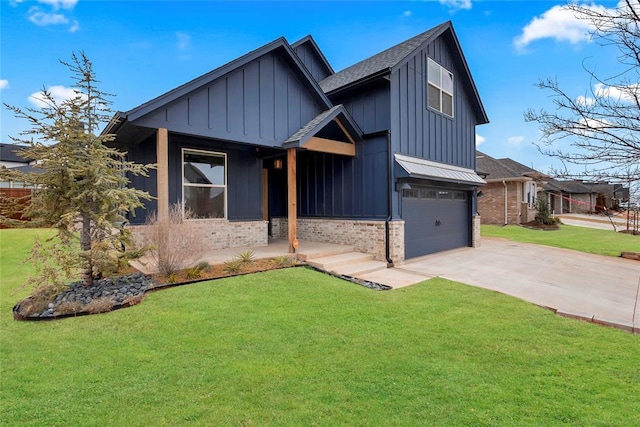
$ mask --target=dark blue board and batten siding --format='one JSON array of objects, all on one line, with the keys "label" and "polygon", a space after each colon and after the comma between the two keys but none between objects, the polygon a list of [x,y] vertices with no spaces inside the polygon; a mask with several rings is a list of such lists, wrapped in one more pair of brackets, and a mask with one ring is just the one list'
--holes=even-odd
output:
[{"label": "dark blue board and batten siding", "polygon": [[[382,136],[356,143],[356,154],[355,158],[344,156],[307,151],[298,151],[297,173],[298,215],[302,217],[361,219],[385,219],[388,215],[388,156],[386,136]],[[286,171],[271,170],[269,178],[270,182],[270,211],[272,216],[287,216],[286,193]]]},{"label": "dark blue board and batten siding", "polygon": [[166,106],[136,120],[135,125],[153,128],[166,128],[170,131],[198,136],[271,147],[279,146],[285,140],[325,109],[302,83],[287,61],[276,51],[267,54],[214,80],[209,84],[199,88],[188,94],[177,99]]},{"label": "dark blue board and batten siding", "polygon": [[[169,202],[172,204],[182,200],[182,150],[186,148],[226,154],[227,168],[227,219],[231,221],[250,220],[259,220],[263,219],[262,210],[262,175],[263,161],[254,147],[240,144],[232,144],[224,141],[208,140],[181,135],[169,134]],[[128,157],[138,162],[155,163],[155,158],[155,136],[129,149]],[[148,178],[139,176],[131,178],[133,187],[149,192],[152,196],[157,197],[156,170],[151,170]],[[130,216],[129,220],[131,224],[142,224],[150,213],[157,209],[157,203],[155,199],[145,203],[147,209],[137,209],[134,216]]]},{"label": "dark blue board and batten siding", "polygon": [[[475,135],[476,115],[471,106],[461,70],[455,65],[449,49],[442,37],[429,44],[391,74],[391,131],[394,151],[412,156],[471,169],[475,169]],[[428,108],[426,94],[427,78],[426,74],[427,64],[427,56],[454,74],[454,117],[452,118]]]},{"label": "dark blue board and batten siding", "polygon": [[295,52],[317,82],[319,82],[328,76],[329,73],[321,58],[319,58],[318,54],[310,45],[310,43],[303,43],[294,47]]},{"label": "dark blue board and batten siding", "polygon": [[345,108],[351,115],[354,120],[365,134],[370,134],[389,130],[391,126],[390,117],[391,119],[390,90],[388,82],[384,81],[371,84],[357,91],[352,91],[346,94],[340,94],[332,97],[333,104],[343,104]]}]

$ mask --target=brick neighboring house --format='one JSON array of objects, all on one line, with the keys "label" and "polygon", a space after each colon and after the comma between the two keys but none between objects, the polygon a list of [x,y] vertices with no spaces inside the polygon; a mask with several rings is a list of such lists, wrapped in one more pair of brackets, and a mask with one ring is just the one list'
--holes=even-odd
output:
[{"label": "brick neighboring house", "polygon": [[482,196],[478,198],[478,211],[481,217],[481,222],[485,224],[522,224],[535,220],[536,211],[536,200],[538,190],[549,177],[537,171],[509,158],[497,159],[476,150],[476,166],[479,174],[486,175],[485,179],[487,183],[481,190]]}]

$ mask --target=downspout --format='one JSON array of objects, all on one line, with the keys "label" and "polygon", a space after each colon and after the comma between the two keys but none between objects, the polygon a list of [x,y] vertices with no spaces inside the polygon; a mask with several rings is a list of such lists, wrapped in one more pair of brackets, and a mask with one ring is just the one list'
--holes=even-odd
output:
[{"label": "downspout", "polygon": [[504,188],[504,225],[508,225],[508,188],[506,183],[504,180],[502,181]]},{"label": "downspout", "polygon": [[387,264],[387,268],[390,268],[394,266],[393,260],[390,257],[390,222],[392,218],[392,194],[393,189],[392,184],[392,178],[393,156],[391,150],[391,140],[389,131],[386,132],[387,140],[388,160],[387,183],[387,195],[388,201],[387,205],[388,211],[388,216],[385,222],[385,256]]}]

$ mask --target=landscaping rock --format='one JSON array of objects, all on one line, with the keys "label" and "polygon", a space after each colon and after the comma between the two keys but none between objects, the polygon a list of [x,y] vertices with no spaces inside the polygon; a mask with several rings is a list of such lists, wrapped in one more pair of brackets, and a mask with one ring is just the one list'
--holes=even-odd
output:
[{"label": "landscaping rock", "polygon": [[[52,302],[48,303],[42,312],[29,314],[28,318],[53,318],[61,315],[56,309],[61,303],[72,303],[79,302],[86,306],[94,301],[104,298],[110,298],[113,303],[113,308],[119,308],[125,304],[125,300],[143,294],[149,289],[155,286],[155,282],[149,277],[141,273],[136,273],[130,275],[114,278],[110,278],[95,280],[91,288],[84,287],[81,282],[75,282],[69,285],[68,289],[56,296]],[[14,317],[24,317],[20,312],[20,303],[14,309]]]}]

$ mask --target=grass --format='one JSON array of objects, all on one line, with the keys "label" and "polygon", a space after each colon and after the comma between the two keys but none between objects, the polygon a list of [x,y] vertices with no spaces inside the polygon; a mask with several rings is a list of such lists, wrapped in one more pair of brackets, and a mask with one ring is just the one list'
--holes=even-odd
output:
[{"label": "grass", "polygon": [[494,225],[482,225],[481,232],[482,236],[504,238],[515,241],[556,247],[609,256],[619,256],[622,251],[635,252],[640,252],[640,236],[636,236],[604,230],[568,225],[561,225],[560,230],[552,231],[535,230],[515,225],[502,226]]},{"label": "grass", "polygon": [[497,293],[438,279],[395,291],[375,292],[305,268],[280,270],[184,286],[150,294],[141,305],[104,314],[46,322],[16,322],[11,319],[10,305],[27,294],[19,288],[30,266],[17,266],[32,236],[46,231],[0,230],[0,302],[0,367],[0,425],[160,425],[493,425],[640,425],[640,338],[617,330],[559,317],[546,310]]}]

